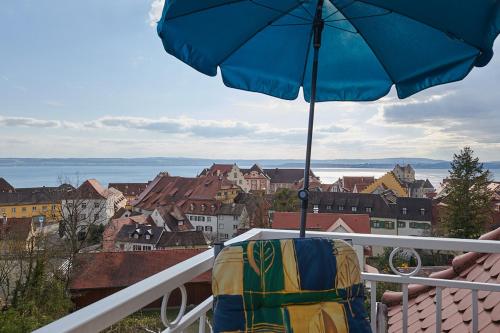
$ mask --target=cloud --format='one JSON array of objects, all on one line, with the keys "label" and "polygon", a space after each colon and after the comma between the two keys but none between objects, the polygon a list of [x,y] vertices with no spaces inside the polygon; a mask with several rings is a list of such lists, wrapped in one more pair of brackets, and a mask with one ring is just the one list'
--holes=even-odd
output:
[{"label": "cloud", "polygon": [[149,13],[149,23],[151,27],[156,27],[158,21],[160,20],[165,2],[165,0],[153,0],[151,4],[150,10]]},{"label": "cloud", "polygon": [[62,123],[60,121],[52,120],[43,120],[34,118],[22,117],[6,117],[0,116],[0,126],[13,127],[21,127],[44,128],[57,128],[62,126]]}]

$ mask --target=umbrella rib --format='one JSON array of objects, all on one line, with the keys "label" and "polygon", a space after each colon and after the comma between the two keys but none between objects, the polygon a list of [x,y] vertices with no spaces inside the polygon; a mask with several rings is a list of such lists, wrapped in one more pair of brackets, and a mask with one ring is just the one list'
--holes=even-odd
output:
[{"label": "umbrella rib", "polygon": [[329,23],[325,23],[325,26],[327,26],[331,28],[337,29],[342,31],[347,32],[354,34],[358,34],[359,33],[356,28],[356,31],[353,31],[343,28],[328,24]]},{"label": "umbrella rib", "polygon": [[393,13],[391,12],[393,11],[389,10],[388,11],[383,13],[377,14],[360,16],[356,17],[347,18],[324,21],[326,22],[330,22],[347,21],[359,19],[369,18],[383,16]]},{"label": "umbrella rib", "polygon": [[164,22],[165,21],[169,21],[182,17],[209,10],[219,7],[220,7],[237,3],[246,1],[250,1],[248,0],[234,0],[232,1],[220,4],[214,5],[204,8],[198,9],[185,13],[170,17],[171,18],[165,18]]},{"label": "umbrella rib", "polygon": [[[332,16],[340,12],[340,10],[334,5],[332,1],[329,2],[337,9],[337,10],[327,16],[323,19],[326,23],[327,22],[326,20]],[[341,8],[343,9],[348,7],[352,5],[353,3],[354,5],[355,0],[352,1],[343,7]]]},{"label": "umbrella rib", "polygon": [[303,20],[307,22],[311,22],[309,19],[298,15],[292,14],[291,15],[290,11],[295,9],[300,5],[302,5],[302,1],[299,0],[298,4],[292,8],[287,12],[273,7],[269,6],[256,2],[256,0],[247,0],[254,4],[258,6],[260,6],[267,9],[279,12],[284,15],[280,16],[281,17],[285,15],[289,15]]},{"label": "umbrella rib", "polygon": [[[246,39],[227,55],[218,62],[219,67],[222,64],[230,57],[242,47],[259,33],[265,29],[266,27],[271,26],[272,22],[269,23],[265,25],[264,25]],[[287,14],[289,13],[287,12],[281,12],[280,10],[281,14],[273,20],[273,22],[278,20]],[[301,2],[298,3],[298,4],[290,8],[289,11],[292,11],[296,9],[300,4],[301,6]],[[251,0],[249,0],[253,3],[255,3]]]},{"label": "umbrella rib", "polygon": [[[314,28],[311,26],[310,36],[309,37],[307,45],[305,59],[303,71],[300,86],[302,86],[303,87],[305,75],[306,73],[307,65],[309,57],[309,53],[311,42],[313,35]],[[304,91],[303,92],[304,94]]]},{"label": "umbrella rib", "polygon": [[[452,35],[454,35],[447,31],[443,31],[442,29],[435,26],[429,23],[425,22],[422,21],[411,16],[392,9],[387,8],[384,6],[378,5],[374,5],[366,1],[362,0],[354,0],[362,3],[364,3],[363,4],[387,10],[407,18],[434,29],[440,31],[448,36]],[[482,48],[470,42],[463,39],[455,38],[458,40],[474,48],[483,52]]]},{"label": "umbrella rib", "polygon": [[[385,64],[377,53],[373,48],[371,44],[356,25],[355,24],[354,22],[350,22],[350,23],[357,31],[359,35],[364,41],[372,52],[392,82],[393,84],[397,84],[397,82],[392,75],[388,69],[385,65]],[[341,9],[339,9],[339,10],[344,17],[347,18],[347,17]],[[327,0],[334,6],[335,6],[332,1],[333,0]]]}]

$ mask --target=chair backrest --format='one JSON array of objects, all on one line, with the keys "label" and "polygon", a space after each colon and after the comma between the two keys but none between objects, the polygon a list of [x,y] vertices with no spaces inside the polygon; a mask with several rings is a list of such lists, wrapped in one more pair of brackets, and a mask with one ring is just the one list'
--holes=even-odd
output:
[{"label": "chair backrest", "polygon": [[223,249],[216,258],[212,273],[212,289],[214,297],[214,332],[308,332],[312,333],[371,332],[364,305],[364,290],[361,280],[358,260],[354,249],[344,241],[319,238],[299,238],[297,239],[248,241],[231,245]]}]

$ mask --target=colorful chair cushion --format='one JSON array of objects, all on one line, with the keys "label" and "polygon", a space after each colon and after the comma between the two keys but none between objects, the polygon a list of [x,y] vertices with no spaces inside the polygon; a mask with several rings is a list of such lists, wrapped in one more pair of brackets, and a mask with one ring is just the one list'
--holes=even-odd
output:
[{"label": "colorful chair cushion", "polygon": [[223,249],[215,260],[212,275],[212,289],[214,297],[214,332],[275,332],[314,333],[371,332],[364,305],[364,290],[360,277],[360,270],[356,254],[352,247],[344,241],[318,238],[301,238],[297,239],[248,241],[231,245]]}]

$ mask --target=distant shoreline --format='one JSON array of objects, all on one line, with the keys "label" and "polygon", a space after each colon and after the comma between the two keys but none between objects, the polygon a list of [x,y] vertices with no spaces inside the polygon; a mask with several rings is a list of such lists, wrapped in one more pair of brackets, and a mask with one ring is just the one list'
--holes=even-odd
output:
[{"label": "distant shoreline", "polygon": [[[255,160],[247,159],[217,159],[195,158],[165,157],[147,157],[145,158],[0,158],[0,166],[4,167],[27,166],[35,167],[40,166],[137,166],[143,165],[168,167],[169,166],[195,166],[208,167],[213,163],[235,163],[242,167],[246,167],[250,166],[254,163],[258,163],[264,167],[299,168],[303,168],[303,161],[298,159],[259,159]],[[410,164],[416,169],[449,169],[450,165],[449,161],[420,158],[384,158],[382,159],[346,159],[324,160],[313,160],[311,164],[313,168],[358,168],[362,169],[379,168],[392,168],[396,164]],[[500,161],[483,162],[485,168],[492,169],[500,169]]]}]

